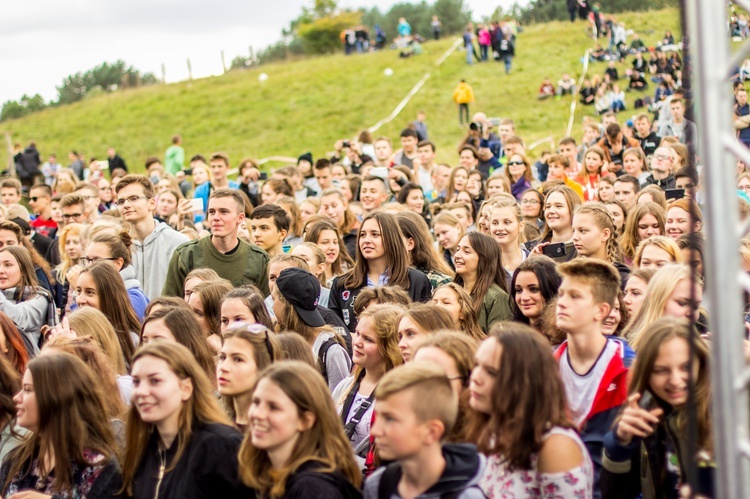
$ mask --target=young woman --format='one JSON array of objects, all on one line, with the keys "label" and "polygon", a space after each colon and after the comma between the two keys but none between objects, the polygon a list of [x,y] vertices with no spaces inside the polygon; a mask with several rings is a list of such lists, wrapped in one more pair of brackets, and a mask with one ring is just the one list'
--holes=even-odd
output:
[{"label": "young woman", "polygon": [[132,365],[132,360],[135,348],[139,342],[139,332],[141,328],[141,324],[131,305],[124,283],[113,266],[105,262],[97,262],[83,269],[76,282],[76,302],[79,308],[90,306],[102,312],[113,326],[127,365]]},{"label": "young woman", "polygon": [[[695,336],[690,322],[671,318],[662,318],[649,325],[635,362],[631,369],[628,391],[629,397],[616,425],[604,439],[604,467],[601,478],[602,496],[635,497],[655,497],[662,493],[672,493],[676,498],[678,485],[686,482],[685,470],[695,462],[696,456],[688,455],[688,425],[689,411],[693,411],[696,451],[708,456],[708,463],[713,455],[709,353],[705,342]],[[700,468],[702,472],[712,473],[714,465],[709,464],[709,469]],[[689,393],[689,379],[692,375],[693,391]],[[689,396],[693,402],[687,406]]]},{"label": "young woman", "polygon": [[427,225],[422,217],[411,212],[404,212],[396,215],[410,258],[410,265],[425,274],[430,282],[433,291],[442,285],[452,281],[453,273],[451,269],[436,251]]},{"label": "young woman", "polygon": [[261,189],[261,204],[274,204],[281,198],[285,196],[294,197],[294,191],[287,179],[283,179],[269,178],[263,185]]},{"label": "young woman", "polygon": [[206,164],[201,162],[197,162],[195,166],[192,167],[192,178],[193,182],[192,191],[194,192],[196,188],[203,184],[212,180],[212,175],[210,170]]},{"label": "young woman", "polygon": [[286,268],[280,272],[272,289],[273,307],[277,320],[277,331],[292,331],[301,335],[309,344],[314,356],[318,361],[320,370],[332,391],[350,372],[351,368],[350,359],[346,349],[344,339],[329,326],[327,326],[316,305],[320,285],[315,277],[307,271],[299,268]]},{"label": "young woman", "polygon": [[202,282],[211,281],[220,279],[218,273],[212,269],[208,268],[197,268],[188,273],[184,281],[184,293],[183,298],[186,303],[188,301],[190,296],[193,292],[195,286]]},{"label": "young woman", "polygon": [[319,214],[328,216],[335,223],[347,250],[347,254],[353,259],[356,254],[356,247],[357,233],[354,227],[357,219],[349,208],[349,202],[346,198],[341,190],[333,188],[324,191],[321,196]]},{"label": "young woman", "polygon": [[490,176],[486,183],[487,198],[491,198],[501,193],[511,193],[511,186],[510,181],[507,176],[501,172],[496,172]]},{"label": "young woman", "polygon": [[188,301],[188,303],[203,331],[204,335],[215,354],[219,352],[221,345],[221,303],[223,299],[234,287],[228,281],[221,279],[219,280],[203,282],[196,285]]},{"label": "young woman", "polygon": [[358,239],[357,255],[354,267],[344,275],[335,279],[331,288],[330,309],[340,316],[352,333],[356,327],[356,317],[353,317],[352,306],[357,294],[364,288],[378,285],[399,286],[406,290],[413,302],[425,302],[430,299],[432,289],[429,281],[423,273],[415,269],[409,268],[409,256],[403,240],[403,236],[395,216],[387,213],[375,211],[367,215],[363,220]]},{"label": "young woman", "polygon": [[571,260],[577,256],[572,240],[573,233],[572,224],[573,214],[576,208],[581,204],[581,200],[574,190],[566,186],[562,185],[551,189],[545,198],[544,210],[545,226],[539,239],[526,243],[526,247],[536,254],[543,254],[543,248],[550,244],[560,243],[564,244],[565,253],[552,258],[559,263]]},{"label": "young woman", "polygon": [[119,273],[124,283],[133,309],[140,320],[144,319],[146,307],[149,301],[136,277],[136,271],[132,264],[132,238],[128,232],[123,231],[116,235],[105,233],[99,233],[93,237],[84,252],[85,256],[81,258],[81,262],[85,265],[100,261],[111,264]]},{"label": "young woman", "polygon": [[178,224],[180,216],[178,212],[178,205],[184,198],[179,190],[167,189],[158,194],[158,196],[155,213],[155,218],[173,227],[173,228],[178,227]]},{"label": "young woman", "polygon": [[270,366],[260,376],[255,386],[248,415],[250,426],[239,453],[240,475],[243,482],[264,498],[300,499],[310,497],[361,497],[358,490],[361,480],[361,472],[355,461],[349,440],[345,435],[333,402],[324,382],[312,367],[296,360]]},{"label": "young woman", "polygon": [[617,200],[611,200],[604,203],[605,207],[612,217],[618,239],[620,239],[624,229],[627,219],[627,210],[624,204]]},{"label": "young woman", "polygon": [[319,305],[327,307],[330,294],[330,290],[326,285],[326,278],[325,273],[327,266],[325,254],[319,246],[313,243],[307,242],[303,242],[293,248],[291,255],[301,258],[307,263],[309,271],[318,279],[321,285],[321,293]]},{"label": "young woman", "polygon": [[227,413],[237,428],[245,434],[248,424],[247,414],[252,398],[252,391],[259,373],[281,357],[281,348],[272,331],[260,324],[238,324],[222,335],[222,345],[215,371],[217,380],[218,391],[222,398]]},{"label": "young woman", "polygon": [[638,269],[649,268],[656,270],[671,263],[682,263],[682,254],[677,244],[672,240],[665,236],[653,236],[641,241],[636,251],[633,266]]},{"label": "young woman", "polygon": [[616,231],[612,217],[603,205],[599,203],[591,203],[579,207],[576,211],[573,221],[573,242],[579,257],[591,258],[609,262],[617,268],[623,284],[627,281],[630,271],[628,267],[621,262],[622,257],[616,235]]},{"label": "young woman", "polygon": [[309,197],[299,204],[300,215],[302,220],[303,225],[306,224],[310,217],[314,215],[318,214],[321,204],[318,198]]},{"label": "young woman", "polygon": [[41,343],[41,330],[43,326],[54,326],[57,322],[57,316],[51,293],[39,286],[30,253],[23,246],[6,246],[0,252],[0,298],[0,311],[8,315],[22,334],[26,336],[29,344],[35,351],[29,352],[33,357],[38,351],[38,347]]},{"label": "young woman", "polygon": [[676,241],[681,252],[683,262],[691,267],[695,269],[696,273],[702,278],[704,277],[704,252],[705,240],[701,234],[693,233],[689,233],[681,236]]},{"label": "young woman", "polygon": [[442,211],[434,218],[433,225],[433,232],[438,243],[443,250],[443,258],[453,271],[455,271],[455,266],[453,260],[453,256],[458,248],[458,244],[465,233],[465,227],[455,215],[446,211]]},{"label": "young woman", "polygon": [[48,291],[51,295],[55,295],[54,279],[49,264],[37,250],[29,239],[25,236],[22,228],[15,222],[6,220],[0,223],[0,242],[3,246],[16,245],[21,245],[27,249],[30,253],[39,285]]},{"label": "young woman", "polygon": [[544,224],[544,216],[543,209],[545,196],[540,192],[534,189],[532,189],[525,192],[522,196],[520,204],[526,226],[530,225],[538,230],[543,228]]},{"label": "young woman", "polygon": [[665,235],[676,241],[685,234],[700,233],[702,228],[702,214],[700,209],[695,202],[687,198],[682,198],[672,202],[667,210],[665,224]]},{"label": "young woman", "polygon": [[468,182],[469,172],[467,169],[462,166],[453,168],[449,177],[448,184],[444,195],[441,196],[435,201],[441,204],[454,202],[455,198],[459,192],[465,191]]},{"label": "young woman", "polygon": [[663,190],[659,187],[655,185],[649,185],[641,190],[638,194],[636,202],[640,204],[652,202],[658,204],[666,213],[667,205],[666,198]]},{"label": "young woman", "polygon": [[501,259],[506,276],[506,280],[509,284],[514,271],[528,257],[529,251],[522,245],[525,241],[525,224],[521,210],[517,202],[503,199],[495,203],[491,212],[490,225],[490,234],[498,244],[502,257]]},{"label": "young woman", "polygon": [[500,249],[493,238],[476,232],[470,232],[461,239],[454,259],[456,267],[455,283],[461,285],[472,298],[474,309],[477,314],[480,328],[486,332],[495,321],[509,320],[512,316],[509,298],[507,290],[508,286],[502,266]]},{"label": "young woman", "polygon": [[431,303],[437,307],[445,310],[451,319],[453,330],[460,331],[472,338],[483,339],[486,335],[481,329],[479,325],[471,296],[466,291],[463,287],[453,282],[441,286],[434,293]]},{"label": "young woman", "polygon": [[321,218],[316,220],[315,217],[311,217],[306,226],[305,241],[318,245],[324,252],[326,260],[325,280],[327,287],[330,287],[335,278],[345,273],[353,264],[348,251],[341,236],[336,224],[333,221]]},{"label": "young woman", "polygon": [[277,360],[297,360],[303,362],[317,370],[318,366],[307,341],[298,334],[292,331],[287,331],[276,334],[276,339],[280,347]]},{"label": "young woman", "polygon": [[51,353],[30,361],[24,376],[21,389],[14,398],[17,409],[16,424],[29,432],[21,444],[9,453],[0,470],[0,482],[3,497],[117,497],[122,483],[117,458],[118,450],[110,424],[105,401],[100,382],[82,360],[66,353]]},{"label": "young woman", "polygon": [[557,273],[554,261],[545,256],[533,256],[523,262],[514,273],[510,289],[513,308],[513,321],[529,324],[538,331],[542,332],[542,320],[545,309],[556,297],[561,281],[561,276]]},{"label": "young woman", "polygon": [[273,323],[265,305],[262,296],[257,290],[245,288],[238,288],[230,291],[224,296],[220,303],[220,330],[222,337],[235,323],[256,324],[260,324],[273,331]]},{"label": "young woman", "polygon": [[[486,198],[485,191],[485,176],[480,170],[470,170],[465,193],[469,197],[468,202],[472,205],[475,215]],[[459,202],[463,202],[463,199],[459,199],[462,195],[458,195],[456,201]]]},{"label": "young woman", "polygon": [[470,380],[470,406],[474,411],[469,440],[476,443],[480,452],[487,456],[489,461],[478,484],[488,497],[529,497],[529,490],[550,491],[560,497],[591,497],[594,483],[593,467],[588,452],[568,415],[565,392],[558,365],[547,342],[537,333],[524,324],[505,323],[500,327],[495,327],[476,352],[476,367],[472,372]]},{"label": "young woman", "polygon": [[7,314],[0,312],[0,356],[3,357],[15,368],[19,375],[23,375],[27,364],[30,358],[29,352],[34,352],[33,346],[27,336],[21,334],[12,320]]},{"label": "young woman", "polygon": [[419,346],[414,356],[414,360],[418,362],[430,362],[438,365],[443,369],[451,382],[454,392],[458,395],[459,405],[458,414],[453,429],[445,438],[447,442],[458,443],[465,443],[468,439],[468,433],[467,423],[471,410],[469,406],[469,379],[475,364],[474,359],[478,343],[470,338],[463,334],[451,332],[441,332],[428,339]]},{"label": "young woman", "polygon": [[623,154],[623,168],[626,173],[638,179],[640,186],[643,187],[646,185],[646,179],[649,175],[645,155],[640,147],[634,147],[626,150]]},{"label": "young woman", "polygon": [[395,199],[399,204],[404,205],[411,211],[425,218],[425,221],[429,223],[431,216],[424,195],[422,188],[417,184],[411,183],[407,183],[399,192]]},{"label": "young woman", "polygon": [[[433,334],[441,330],[453,330],[454,322],[446,309],[431,304],[416,304],[401,313],[397,323],[397,333],[398,349],[404,362],[408,362],[412,360],[417,348]],[[480,335],[482,331],[477,331]]]},{"label": "young woman", "polygon": [[644,302],[637,314],[633,316],[626,332],[626,337],[631,347],[638,353],[642,342],[647,338],[646,332],[649,325],[662,317],[672,317],[690,320],[691,325],[700,318],[700,306],[703,294],[703,282],[692,283],[689,267],[677,264],[666,266],[656,272],[648,285]]},{"label": "young woman", "polygon": [[276,204],[286,211],[290,223],[289,227],[288,234],[283,243],[292,247],[293,247],[302,242],[303,240],[301,236],[302,228],[302,220],[299,208],[294,198],[287,195],[276,200]]},{"label": "young woman", "polygon": [[213,351],[206,340],[200,325],[191,312],[181,308],[164,308],[154,312],[148,316],[141,330],[141,343],[146,344],[159,340],[181,344],[187,348],[212,382],[215,378],[215,364],[213,356]]},{"label": "young woman", "polygon": [[620,245],[625,263],[631,264],[635,256],[636,250],[641,241],[655,235],[663,235],[666,215],[663,209],[658,205],[654,203],[637,204],[628,215],[624,231],[620,239]]},{"label": "young woman", "polygon": [[134,385],[133,403],[127,417],[126,446],[122,465],[125,494],[134,497],[168,497],[199,498],[216,497],[239,498],[247,497],[252,493],[239,482],[237,456],[242,438],[219,405],[211,383],[188,349],[176,343],[156,341],[139,349],[134,359],[132,372]]},{"label": "young woman", "polygon": [[597,200],[601,202],[606,204],[607,202],[614,201],[615,197],[614,184],[616,180],[616,176],[605,176],[600,178],[597,184]]},{"label": "young woman", "polygon": [[584,158],[584,167],[577,175],[574,180],[583,186],[584,190],[584,201],[594,201],[598,199],[598,185],[601,178],[608,175],[606,156],[603,150],[597,146],[587,148]]},{"label": "young woman", "polygon": [[68,279],[68,274],[69,270],[77,265],[83,253],[83,249],[80,238],[80,235],[84,228],[84,225],[75,223],[65,225],[60,231],[58,235],[59,245],[60,263],[55,269],[54,275],[56,283],[57,306],[61,309],[63,315],[68,312],[75,301],[74,294],[75,286],[71,286]]},{"label": "young woman", "polygon": [[511,186],[511,194],[519,201],[522,199],[523,193],[532,187],[531,183],[533,179],[529,160],[525,156],[518,154],[513,154],[509,159],[505,169],[506,175]]},{"label": "young woman", "polygon": [[649,268],[642,268],[632,272],[627,282],[623,291],[623,303],[628,312],[628,316],[631,318],[638,314],[644,302],[648,285],[656,270]]},{"label": "young woman", "polygon": [[355,367],[352,375],[341,381],[333,391],[332,396],[340,413],[345,434],[351,443],[356,455],[365,456],[368,448],[371,422],[374,405],[374,390],[383,375],[395,367],[403,363],[398,344],[398,330],[399,318],[403,311],[400,306],[386,304],[373,306],[367,309],[360,315],[353,341],[353,352],[352,361]]}]

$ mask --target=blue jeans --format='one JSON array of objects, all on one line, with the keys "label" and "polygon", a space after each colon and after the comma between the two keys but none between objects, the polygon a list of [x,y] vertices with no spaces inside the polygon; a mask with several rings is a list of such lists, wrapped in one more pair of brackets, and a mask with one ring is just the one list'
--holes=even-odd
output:
[{"label": "blue jeans", "polygon": [[472,65],[473,63],[473,45],[471,44],[467,44],[465,45],[466,53],[466,60],[467,64]]},{"label": "blue jeans", "polygon": [[506,74],[510,74],[511,71],[512,57],[511,55],[504,55],[502,56],[505,66],[505,68]]},{"label": "blue jeans", "polygon": [[488,60],[488,46],[486,45],[480,45],[481,61],[483,62],[487,62]]}]

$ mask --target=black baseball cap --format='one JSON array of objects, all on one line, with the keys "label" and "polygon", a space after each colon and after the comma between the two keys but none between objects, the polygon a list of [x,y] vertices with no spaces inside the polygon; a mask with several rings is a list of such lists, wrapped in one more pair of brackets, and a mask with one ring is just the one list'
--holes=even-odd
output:
[{"label": "black baseball cap", "polygon": [[309,272],[303,269],[297,268],[288,268],[281,271],[276,281],[276,286],[284,299],[292,305],[301,318],[308,326],[315,327],[320,327],[326,324],[321,314],[317,309],[318,299],[321,287],[318,279]]}]

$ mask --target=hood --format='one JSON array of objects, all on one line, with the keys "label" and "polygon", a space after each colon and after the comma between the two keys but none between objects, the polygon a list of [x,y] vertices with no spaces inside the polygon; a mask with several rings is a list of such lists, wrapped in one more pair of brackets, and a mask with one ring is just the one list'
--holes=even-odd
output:
[{"label": "hood", "polygon": [[442,495],[462,490],[477,483],[484,469],[486,462],[485,457],[478,453],[476,446],[469,444],[445,444],[442,449],[446,464],[445,470],[439,481],[427,490],[424,495],[438,494]]},{"label": "hood", "polygon": [[301,480],[305,480],[306,475],[315,474],[317,479],[321,479],[326,481],[337,489],[343,499],[357,499],[362,497],[360,490],[353,486],[344,475],[338,471],[331,473],[317,473],[316,469],[322,465],[315,461],[308,461],[300,466],[295,473],[291,476],[286,488],[289,490],[294,482]]},{"label": "hood", "polygon": [[154,219],[155,223],[155,227],[153,231],[147,236],[143,242],[134,239],[133,242],[134,246],[138,248],[144,248],[153,244],[157,241],[158,237],[162,232],[171,228],[170,226],[163,222],[156,219]]},{"label": "hood", "polygon": [[140,284],[136,277],[136,273],[135,268],[131,265],[125,267],[120,271],[120,275],[124,282],[126,289],[139,288]]}]

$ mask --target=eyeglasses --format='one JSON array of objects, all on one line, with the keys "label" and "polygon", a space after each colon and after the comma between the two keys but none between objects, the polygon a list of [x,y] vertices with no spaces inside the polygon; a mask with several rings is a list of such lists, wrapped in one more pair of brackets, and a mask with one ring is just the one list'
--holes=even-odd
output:
[{"label": "eyeglasses", "polygon": [[662,161],[670,160],[671,162],[671,157],[666,155],[655,154],[653,157],[655,159]]},{"label": "eyeglasses", "polygon": [[525,163],[521,161],[510,161],[506,164],[511,165],[517,166],[520,165],[525,165]]},{"label": "eyeglasses", "polygon": [[746,185],[744,186],[738,186],[738,189],[743,191],[746,192],[750,192],[750,185]]},{"label": "eyeglasses", "polygon": [[64,220],[77,219],[83,216],[83,214],[81,213],[75,213],[71,214],[63,214],[62,217]]},{"label": "eyeglasses", "polygon": [[80,257],[79,262],[84,266],[88,266],[93,263],[95,263],[99,261],[114,261],[120,259],[118,258],[96,258]]},{"label": "eyeglasses", "polygon": [[138,200],[143,199],[148,199],[147,197],[142,195],[138,196],[139,195],[134,195],[123,199],[119,199],[116,201],[116,205],[119,206],[124,206],[126,202],[130,203],[131,205],[135,204]]},{"label": "eyeglasses", "polygon": [[538,200],[534,199],[525,199],[520,202],[521,205],[539,205],[542,203]]}]

